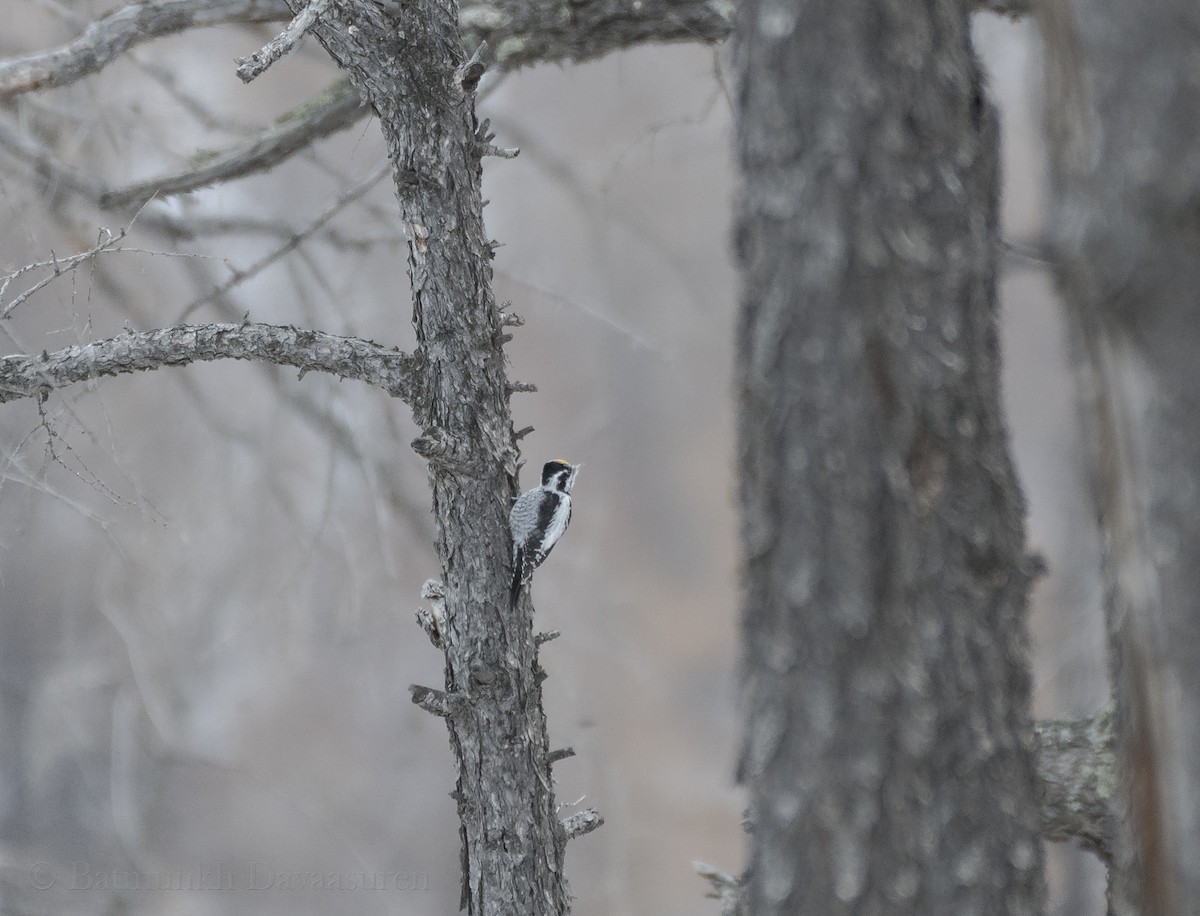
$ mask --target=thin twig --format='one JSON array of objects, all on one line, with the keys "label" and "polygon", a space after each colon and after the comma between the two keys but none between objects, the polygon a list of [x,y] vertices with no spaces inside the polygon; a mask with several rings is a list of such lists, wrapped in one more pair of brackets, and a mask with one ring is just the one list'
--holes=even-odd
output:
[{"label": "thin twig", "polygon": [[[733,4],[719,0],[673,0],[669,3],[634,0],[622,3],[595,3],[563,20],[552,5],[519,3],[514,0],[489,0],[464,4],[459,18],[463,31],[472,41],[488,40],[497,50],[495,65],[502,71],[541,62],[592,59],[619,48],[650,42],[721,42],[732,32]],[[93,22],[79,38],[59,48],[0,62],[0,98],[70,83],[99,70],[137,43],[196,27],[231,22],[281,21],[293,15],[282,0],[158,0],[124,7]],[[1015,18],[1029,13],[1029,0],[977,0],[972,6]],[[278,38],[285,46],[263,69],[289,48],[290,27]],[[267,54],[273,42],[245,61]],[[302,18],[311,6],[292,21]]]},{"label": "thin twig", "polygon": [[692,866],[699,875],[709,881],[711,888],[706,897],[721,900],[721,916],[745,916],[747,909],[744,880],[740,877],[735,876],[716,867],[699,861],[693,861]]},{"label": "thin twig", "polygon": [[[38,400],[39,427],[45,430],[47,438],[46,447],[50,460],[75,477],[82,483],[110,501],[114,505],[132,509],[135,504],[119,495],[104,483],[75,451],[68,441],[55,429],[48,414],[44,400]],[[61,443],[67,454],[74,458],[87,474],[87,476],[68,465],[55,446],[56,441]]]},{"label": "thin twig", "polygon": [[51,192],[62,187],[94,203],[104,193],[105,187],[92,178],[79,173],[59,161],[47,146],[35,140],[18,126],[16,120],[0,110],[0,149],[4,149],[21,161],[27,164],[32,171],[46,181]]},{"label": "thin twig", "polygon": [[100,227],[100,239],[96,245],[85,251],[61,260],[52,254],[51,260],[25,265],[0,278],[0,303],[11,281],[30,271],[52,267],[51,273],[16,297],[0,311],[0,319],[9,317],[14,310],[42,289],[59,277],[95,257],[101,252],[112,250],[125,238],[142,212],[140,208],[127,225],[114,233],[106,227]]},{"label": "thin twig", "polygon": [[16,297],[0,311],[0,318],[7,318],[12,311],[58,277],[85,262],[100,252],[110,249],[125,238],[127,230],[123,227],[115,234],[102,226],[98,244],[87,250],[61,260],[52,254],[51,259],[25,265],[10,272],[0,279],[0,301],[13,281],[28,272],[52,267],[52,272]]},{"label": "thin twig", "polygon": [[304,35],[317,21],[329,4],[329,0],[312,0],[295,16],[284,30],[253,55],[238,58],[237,74],[242,81],[248,83],[260,75],[274,63],[294,48]]},{"label": "thin twig", "polygon": [[295,115],[282,118],[268,131],[237,148],[219,154],[204,163],[175,174],[162,176],[101,194],[99,199],[100,207],[111,208],[142,201],[152,196],[169,197],[270,169],[316,141],[349,127],[364,116],[368,109],[348,81],[340,80],[315,99],[305,104]]},{"label": "thin twig", "polygon": [[228,293],[232,289],[261,272],[297,248],[322,228],[327,222],[352,203],[364,195],[390,172],[390,163],[385,162],[378,167],[364,180],[341,195],[304,229],[294,234],[285,242],[245,269],[236,271],[231,278],[206,294],[191,302],[180,315],[178,321],[183,322],[201,306]]}]

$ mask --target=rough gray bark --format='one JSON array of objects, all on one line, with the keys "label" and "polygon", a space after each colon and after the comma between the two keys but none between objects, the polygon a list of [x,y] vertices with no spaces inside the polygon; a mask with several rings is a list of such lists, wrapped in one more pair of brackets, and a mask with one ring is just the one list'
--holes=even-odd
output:
[{"label": "rough gray bark", "polygon": [[744,585],[744,665],[749,712],[741,771],[751,793],[749,900],[751,913],[1035,913],[1043,884],[1034,784],[1024,610],[1032,565],[1024,551],[1021,498],[1013,474],[1000,408],[994,278],[997,237],[997,129],[970,44],[967,6],[950,0],[914,4],[863,0],[798,5],[777,0],[741,2],[737,34],[737,149],[745,180],[738,205],[737,252],[744,275],[737,364]]},{"label": "rough gray bark", "polygon": [[264,72],[274,63],[292,51],[316,21],[324,12],[328,4],[328,0],[312,0],[302,7],[285,29],[254,54],[239,58],[237,72],[239,78],[248,83]]},{"label": "rough gray bark", "polygon": [[1038,722],[1035,726],[1035,738],[1038,794],[1042,838],[1052,841],[1076,840],[1110,866],[1118,819],[1115,800],[1118,778],[1112,710],[1106,710],[1094,716],[1075,720]]},{"label": "rough gray bark", "polygon": [[342,79],[305,105],[301,110],[280,119],[262,134],[193,168],[101,193],[97,202],[103,209],[141,203],[155,196],[163,198],[230,181],[272,168],[302,149],[325,137],[351,126],[366,114],[367,107],[347,80]]},{"label": "rough gray bark", "polygon": [[216,324],[184,326],[144,332],[126,331],[116,337],[35,356],[15,355],[0,357],[0,403],[24,397],[44,397],[57,388],[102,377],[222,359],[257,360],[296,367],[303,373],[318,371],[367,382],[411,403],[419,387],[421,359],[357,338],[339,337],[321,332],[247,322],[243,324]]},{"label": "rough gray bark", "polygon": [[1120,833],[1110,881],[1110,912],[1167,914],[1191,912],[1200,896],[1200,609],[1200,344],[1200,89],[1195,79],[1200,7],[1191,0],[1150,0],[1135,5],[1109,0],[1055,0],[1042,11],[1048,50],[1049,126],[1052,139],[1053,240],[1059,285],[1078,329],[1079,353],[1094,447],[1093,476],[1105,550],[1110,649],[1126,829]]},{"label": "rough gray bark", "polygon": [[591,0],[566,4],[542,0],[491,0],[463,4],[461,23],[467,41],[487,41],[495,50],[496,65],[506,70],[549,60],[583,61],[648,42],[689,42],[718,43],[728,37],[732,28],[734,5],[730,0]]},{"label": "rough gray bark", "polygon": [[361,0],[332,2],[312,31],[375,110],[389,151],[406,236],[418,354],[426,362],[422,395],[413,403],[414,417],[424,433],[415,445],[429,460],[438,553],[443,573],[446,718],[459,773],[456,791],[463,854],[463,905],[473,914],[560,914],[569,908],[562,860],[568,835],[556,813],[539,666],[528,600],[510,610],[507,595],[511,546],[506,517],[515,491],[516,454],[508,402],[510,390],[505,371],[502,317],[491,292],[491,249],[482,224],[481,159],[487,147],[474,113],[474,90],[482,70],[464,51],[459,35],[457,3],[445,0],[379,5]]}]

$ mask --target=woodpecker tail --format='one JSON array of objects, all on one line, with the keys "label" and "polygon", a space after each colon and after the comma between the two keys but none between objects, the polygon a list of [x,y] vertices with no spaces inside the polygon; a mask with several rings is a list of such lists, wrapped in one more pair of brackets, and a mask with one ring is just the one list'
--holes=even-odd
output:
[{"label": "woodpecker tail", "polygon": [[513,575],[510,592],[511,607],[515,609],[519,601],[522,588],[524,583],[522,574],[524,565],[523,551],[519,548],[515,551],[513,567]]}]

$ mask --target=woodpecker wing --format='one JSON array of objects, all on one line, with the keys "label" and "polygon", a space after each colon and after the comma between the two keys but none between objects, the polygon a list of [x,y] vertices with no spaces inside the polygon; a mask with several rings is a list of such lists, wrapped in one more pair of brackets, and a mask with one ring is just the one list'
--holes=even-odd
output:
[{"label": "woodpecker wing", "polygon": [[515,534],[514,543],[513,582],[511,592],[513,604],[518,600],[521,588],[530,581],[533,572],[550,553],[557,541],[566,530],[571,516],[571,498],[564,493],[540,488],[524,493],[519,497],[510,514],[510,524]]},{"label": "woodpecker wing", "polygon": [[536,544],[537,534],[533,535],[527,542],[527,552],[536,557],[531,568],[536,568],[550,553],[557,541],[567,529],[571,516],[571,499],[568,495],[555,491],[548,494],[548,498],[543,501],[539,507],[538,530],[545,532],[541,546]]}]

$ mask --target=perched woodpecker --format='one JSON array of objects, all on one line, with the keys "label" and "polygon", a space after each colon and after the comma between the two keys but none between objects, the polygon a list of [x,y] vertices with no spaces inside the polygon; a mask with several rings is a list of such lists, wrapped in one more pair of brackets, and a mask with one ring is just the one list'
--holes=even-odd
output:
[{"label": "perched woodpecker", "polygon": [[571,491],[581,465],[574,465],[559,458],[544,464],[540,486],[521,493],[511,509],[509,519],[513,543],[513,577],[511,587],[511,603],[515,608],[524,586],[528,584],[535,569],[544,561],[567,528],[571,517],[572,500]]}]

